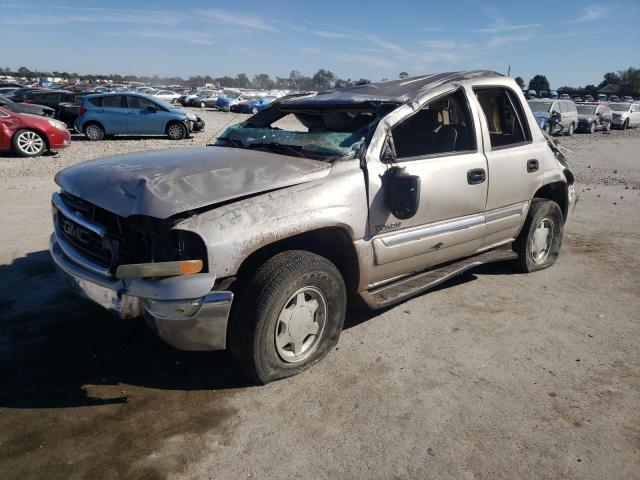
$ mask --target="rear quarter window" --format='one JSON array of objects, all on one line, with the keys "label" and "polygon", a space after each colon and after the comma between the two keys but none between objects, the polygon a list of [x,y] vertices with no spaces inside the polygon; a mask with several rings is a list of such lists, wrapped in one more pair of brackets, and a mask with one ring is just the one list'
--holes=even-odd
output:
[{"label": "rear quarter window", "polygon": [[102,106],[102,97],[92,97],[94,98],[89,98],[87,99],[91,104],[95,106],[100,107]]}]

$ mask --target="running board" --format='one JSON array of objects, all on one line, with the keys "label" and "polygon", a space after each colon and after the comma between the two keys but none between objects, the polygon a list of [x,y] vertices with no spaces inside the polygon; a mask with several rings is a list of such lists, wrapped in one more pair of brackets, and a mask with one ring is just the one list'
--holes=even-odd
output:
[{"label": "running board", "polygon": [[456,261],[431,270],[421,271],[378,287],[373,288],[361,294],[364,301],[371,308],[376,309],[386,307],[427,291],[477,266],[494,262],[510,260],[517,258],[517,254],[511,249],[513,244],[509,243],[498,248]]}]

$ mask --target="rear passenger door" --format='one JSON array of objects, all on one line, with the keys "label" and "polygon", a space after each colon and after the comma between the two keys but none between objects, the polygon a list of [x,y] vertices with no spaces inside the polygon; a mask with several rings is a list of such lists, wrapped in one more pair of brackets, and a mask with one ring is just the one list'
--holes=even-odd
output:
[{"label": "rear passenger door", "polygon": [[100,120],[107,134],[126,134],[131,133],[129,129],[128,112],[123,95],[105,95],[102,99],[102,105],[101,109]]},{"label": "rear passenger door", "polygon": [[482,111],[481,120],[483,124],[484,150],[488,165],[488,191],[486,209],[486,236],[481,247],[486,248],[515,238],[524,219],[530,199],[542,183],[543,163],[548,146],[543,142],[532,143],[531,129],[527,122],[518,94],[504,86],[473,88]]}]

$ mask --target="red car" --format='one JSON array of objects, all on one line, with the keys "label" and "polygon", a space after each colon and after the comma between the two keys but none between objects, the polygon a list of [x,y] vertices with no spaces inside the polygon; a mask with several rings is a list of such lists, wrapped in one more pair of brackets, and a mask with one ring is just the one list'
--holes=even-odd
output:
[{"label": "red car", "polygon": [[22,113],[10,110],[6,106],[0,109],[0,151],[13,151],[17,156],[28,157],[38,156],[46,151],[62,149],[68,147],[71,143],[70,134],[64,123],[51,118]]}]

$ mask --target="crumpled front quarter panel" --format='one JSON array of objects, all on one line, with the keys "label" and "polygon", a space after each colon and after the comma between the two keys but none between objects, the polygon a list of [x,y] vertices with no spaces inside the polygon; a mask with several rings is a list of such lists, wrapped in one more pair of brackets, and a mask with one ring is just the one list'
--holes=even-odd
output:
[{"label": "crumpled front quarter panel", "polygon": [[220,278],[235,274],[243,261],[253,252],[276,241],[323,227],[341,227],[354,240],[362,238],[366,230],[367,208],[364,178],[357,160],[335,163],[329,176],[323,179],[274,191],[228,204],[192,217],[179,223],[175,228],[193,231],[203,238],[207,246],[209,258],[209,270]]}]

